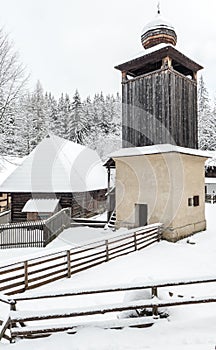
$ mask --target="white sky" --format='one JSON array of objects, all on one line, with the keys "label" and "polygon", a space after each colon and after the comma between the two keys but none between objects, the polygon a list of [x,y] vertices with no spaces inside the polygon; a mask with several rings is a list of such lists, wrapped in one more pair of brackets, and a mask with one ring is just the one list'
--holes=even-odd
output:
[{"label": "white sky", "polygon": [[[107,1],[97,0],[0,0],[0,24],[9,34],[21,56],[21,60],[28,68],[31,73],[31,86],[35,85],[37,80],[40,80],[45,90],[51,91],[57,98],[62,91],[73,95],[77,87],[83,98],[101,91],[105,93],[114,93],[121,90],[121,79],[120,72],[114,69],[115,65],[129,60],[144,50],[140,42],[140,36],[142,29],[146,23],[153,19],[156,13],[157,0],[111,0]],[[161,14],[174,25],[178,36],[178,49],[195,61],[206,68],[201,72],[212,97],[216,91],[215,81],[216,64],[216,0],[183,0],[179,1],[169,0],[161,0]]]}]

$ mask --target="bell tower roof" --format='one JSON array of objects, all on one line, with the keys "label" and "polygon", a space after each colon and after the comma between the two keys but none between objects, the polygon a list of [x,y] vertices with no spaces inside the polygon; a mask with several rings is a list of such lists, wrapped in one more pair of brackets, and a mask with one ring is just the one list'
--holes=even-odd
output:
[{"label": "bell tower roof", "polygon": [[169,44],[175,46],[177,42],[177,36],[174,28],[170,22],[169,22],[161,16],[161,13],[159,3],[158,5],[158,9],[156,17],[146,25],[143,29],[141,36],[141,41],[144,48],[147,49],[162,43]]},{"label": "bell tower roof", "polygon": [[125,73],[134,78],[152,72],[159,70],[157,69],[162,69],[162,63],[164,58],[169,57],[172,61],[172,66],[174,70],[186,76],[189,75],[193,76],[193,74],[203,68],[203,67],[192,60],[177,50],[172,46],[168,45],[160,49],[136,58],[132,60],[119,65],[114,67],[117,69]]}]

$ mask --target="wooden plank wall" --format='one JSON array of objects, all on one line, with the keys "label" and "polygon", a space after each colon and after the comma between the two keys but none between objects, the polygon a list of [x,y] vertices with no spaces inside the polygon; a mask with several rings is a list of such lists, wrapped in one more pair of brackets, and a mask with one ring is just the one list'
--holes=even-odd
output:
[{"label": "wooden plank wall", "polygon": [[27,220],[27,216],[26,213],[22,213],[22,209],[27,201],[32,198],[60,198],[60,208],[71,208],[71,215],[74,217],[90,217],[94,215],[99,212],[103,212],[106,208],[106,199],[105,195],[108,189],[101,189],[88,192],[66,193],[58,193],[54,194],[44,193],[33,193],[35,194],[27,193],[11,193],[11,222],[22,222]]},{"label": "wooden plank wall", "polygon": [[142,146],[165,143],[170,143],[185,147],[198,148],[197,121],[197,82],[172,69],[164,69],[129,80],[123,82],[122,87],[122,131],[123,147]]},{"label": "wooden plank wall", "polygon": [[11,221],[14,222],[22,222],[27,220],[27,213],[22,213],[22,210],[25,204],[31,198],[31,193],[11,193]]}]

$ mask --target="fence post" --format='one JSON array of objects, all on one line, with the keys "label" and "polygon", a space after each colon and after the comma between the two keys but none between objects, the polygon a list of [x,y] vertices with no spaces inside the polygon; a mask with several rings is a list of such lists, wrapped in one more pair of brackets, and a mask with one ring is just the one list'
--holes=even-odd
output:
[{"label": "fence post", "polygon": [[105,240],[106,254],[106,261],[110,260],[109,259],[109,249],[108,240]]},{"label": "fence post", "polygon": [[[155,287],[152,287],[152,298],[157,297],[158,297],[157,287],[153,286]],[[153,317],[157,317],[158,315],[158,308],[157,306],[153,306],[153,311],[152,309]]]},{"label": "fence post", "polygon": [[[16,311],[16,301],[15,300],[11,300],[10,303],[10,311]],[[15,323],[10,323],[10,327],[9,328],[15,327],[18,325]]]},{"label": "fence post", "polygon": [[137,249],[137,239],[136,232],[134,232],[134,246],[135,252]]},{"label": "fence post", "polygon": [[11,300],[10,303],[10,310],[12,311],[16,311],[16,301],[15,300]]},{"label": "fence post", "polygon": [[46,225],[46,221],[43,225],[43,246],[45,247],[47,243],[48,239],[48,227]]},{"label": "fence post", "polygon": [[158,241],[159,243],[162,237],[162,226],[160,226],[162,225],[158,226]]},{"label": "fence post", "polygon": [[24,261],[24,282],[25,288],[24,286],[25,290],[28,289],[28,261]]},{"label": "fence post", "polygon": [[70,258],[71,254],[70,256],[70,250],[67,250],[66,254],[67,252],[67,277],[70,278],[71,278],[71,262]]}]

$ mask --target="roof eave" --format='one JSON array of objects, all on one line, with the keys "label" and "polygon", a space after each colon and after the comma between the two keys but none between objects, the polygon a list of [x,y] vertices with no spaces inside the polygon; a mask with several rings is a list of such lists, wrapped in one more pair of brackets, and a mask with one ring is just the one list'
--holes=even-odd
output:
[{"label": "roof eave", "polygon": [[194,72],[196,72],[202,69],[203,69],[203,67],[186,56],[177,50],[173,47],[169,45],[153,52],[146,54],[142,56],[126,62],[122,64],[115,66],[114,68],[123,72],[133,73],[133,70],[136,70],[140,68],[144,65],[152,62],[152,63],[163,58],[167,55],[169,55],[175,60]]}]

